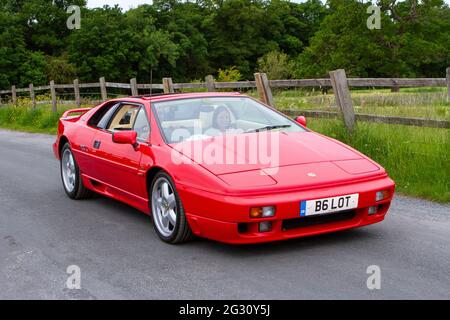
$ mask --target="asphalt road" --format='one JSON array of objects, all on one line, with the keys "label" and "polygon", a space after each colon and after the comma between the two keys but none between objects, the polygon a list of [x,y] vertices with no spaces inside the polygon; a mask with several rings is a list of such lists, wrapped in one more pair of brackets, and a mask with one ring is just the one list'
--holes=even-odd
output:
[{"label": "asphalt road", "polygon": [[[134,209],[115,201],[101,197],[85,201],[72,201],[65,196],[60,180],[58,164],[51,152],[52,136],[21,133],[0,130],[0,299],[310,299],[380,299],[391,298],[420,299],[429,298],[450,299],[450,206],[400,196],[396,197],[386,221],[376,225],[327,235],[268,244],[247,246],[230,246],[206,240],[199,240],[183,245],[173,246],[162,243],[156,236],[150,218]],[[81,271],[81,290],[67,289],[66,284],[68,276],[66,270],[69,265],[78,265]],[[367,266],[378,265],[381,272],[381,289],[367,289]]]}]

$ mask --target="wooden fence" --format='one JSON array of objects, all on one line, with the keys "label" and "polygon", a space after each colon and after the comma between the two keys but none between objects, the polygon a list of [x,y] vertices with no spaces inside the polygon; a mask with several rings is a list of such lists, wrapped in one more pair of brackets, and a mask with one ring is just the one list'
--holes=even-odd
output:
[{"label": "wooden fence", "polygon": [[[353,131],[356,120],[394,124],[446,128],[450,128],[450,121],[415,118],[393,117],[364,114],[355,114],[349,88],[352,87],[389,88],[396,90],[401,87],[447,87],[447,100],[450,101],[450,68],[446,68],[446,78],[347,78],[345,70],[341,69],[330,72],[330,78],[312,79],[278,80],[268,80],[267,75],[263,73],[255,73],[255,81],[216,82],[211,75],[205,76],[205,82],[193,83],[174,83],[171,78],[163,78],[162,84],[141,84],[134,78],[128,83],[107,82],[103,76],[97,83],[80,83],[77,78],[70,84],[56,84],[53,80],[46,86],[35,86],[31,84],[26,88],[17,88],[13,85],[10,90],[0,90],[0,105],[3,101],[2,96],[8,96],[10,104],[17,105],[17,93],[27,93],[34,108],[39,104],[51,104],[53,111],[57,112],[57,104],[74,104],[80,107],[81,101],[80,89],[91,88],[96,88],[101,91],[97,93],[101,98],[100,102],[108,99],[108,89],[127,89],[132,96],[136,96],[143,91],[158,90],[167,93],[172,93],[178,90],[201,89],[211,92],[226,89],[256,89],[260,100],[276,108],[272,93],[271,88],[305,88],[309,87],[324,88],[333,88],[334,96],[340,112],[293,110],[280,110],[292,116],[302,114],[307,116],[331,118],[341,117],[349,132]],[[57,89],[73,91],[74,100],[57,100]],[[50,91],[51,101],[36,101],[36,92]]]}]

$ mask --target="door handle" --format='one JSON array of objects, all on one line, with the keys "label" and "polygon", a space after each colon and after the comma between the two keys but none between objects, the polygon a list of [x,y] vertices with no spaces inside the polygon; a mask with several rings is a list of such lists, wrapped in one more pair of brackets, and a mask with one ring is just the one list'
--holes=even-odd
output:
[{"label": "door handle", "polygon": [[99,149],[101,144],[101,141],[97,140],[95,140],[93,144],[93,148],[95,149]]}]

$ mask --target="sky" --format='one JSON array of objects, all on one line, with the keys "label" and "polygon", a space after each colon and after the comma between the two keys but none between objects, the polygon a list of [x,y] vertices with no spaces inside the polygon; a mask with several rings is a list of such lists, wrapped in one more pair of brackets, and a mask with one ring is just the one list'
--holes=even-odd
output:
[{"label": "sky", "polygon": [[[87,0],[88,4],[88,7],[93,8],[97,7],[101,7],[106,4],[112,6],[116,4],[120,4],[118,5],[123,9],[128,10],[129,8],[136,7],[141,4],[145,4],[146,3],[151,4],[152,0]],[[293,0],[296,2],[302,2],[306,0],[304,0]],[[444,0],[447,2],[446,3],[450,4],[450,0]]]}]

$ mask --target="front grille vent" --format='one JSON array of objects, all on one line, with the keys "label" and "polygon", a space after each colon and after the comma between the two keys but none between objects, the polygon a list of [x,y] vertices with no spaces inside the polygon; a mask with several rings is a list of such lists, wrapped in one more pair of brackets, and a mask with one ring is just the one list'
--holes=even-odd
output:
[{"label": "front grille vent", "polygon": [[298,228],[309,227],[318,225],[331,223],[349,220],[353,219],[356,215],[355,210],[349,210],[347,211],[336,212],[330,214],[320,215],[316,216],[302,217],[291,219],[283,220],[282,226],[282,230],[286,231]]}]

